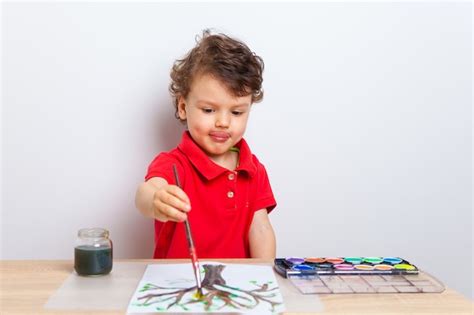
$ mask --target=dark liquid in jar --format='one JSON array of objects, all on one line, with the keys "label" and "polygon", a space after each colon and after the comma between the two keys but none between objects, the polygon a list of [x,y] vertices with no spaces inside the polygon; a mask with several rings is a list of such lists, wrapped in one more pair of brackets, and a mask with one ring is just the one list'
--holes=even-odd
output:
[{"label": "dark liquid in jar", "polygon": [[75,262],[74,266],[76,271],[79,275],[104,275],[109,273],[112,269],[112,248],[108,247],[94,247],[92,246],[83,245],[75,247]]}]

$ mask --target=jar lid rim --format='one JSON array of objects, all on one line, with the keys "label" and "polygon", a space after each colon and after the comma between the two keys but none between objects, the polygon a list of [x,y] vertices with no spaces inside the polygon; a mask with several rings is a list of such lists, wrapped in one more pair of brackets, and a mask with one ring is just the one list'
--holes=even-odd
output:
[{"label": "jar lid rim", "polygon": [[78,235],[79,237],[90,238],[96,238],[103,237],[107,238],[109,236],[109,232],[108,230],[104,228],[93,227],[91,228],[82,228],[78,231]]}]

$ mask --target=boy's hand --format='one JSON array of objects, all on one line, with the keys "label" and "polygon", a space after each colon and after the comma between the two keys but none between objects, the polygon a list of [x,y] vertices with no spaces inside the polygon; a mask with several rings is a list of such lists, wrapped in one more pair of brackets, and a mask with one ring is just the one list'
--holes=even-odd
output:
[{"label": "boy's hand", "polygon": [[187,213],[191,210],[189,198],[183,190],[177,186],[167,184],[162,186],[154,193],[153,200],[153,211],[155,219],[164,222],[171,220],[172,221],[181,222],[187,219]]}]

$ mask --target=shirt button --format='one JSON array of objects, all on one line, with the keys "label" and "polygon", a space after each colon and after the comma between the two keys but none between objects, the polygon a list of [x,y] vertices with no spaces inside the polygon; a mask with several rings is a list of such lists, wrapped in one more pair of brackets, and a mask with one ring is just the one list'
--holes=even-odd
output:
[{"label": "shirt button", "polygon": [[228,179],[230,180],[234,180],[235,176],[233,173],[231,173],[228,175]]},{"label": "shirt button", "polygon": [[227,197],[229,198],[233,198],[234,194],[234,192],[230,191],[227,193]]}]

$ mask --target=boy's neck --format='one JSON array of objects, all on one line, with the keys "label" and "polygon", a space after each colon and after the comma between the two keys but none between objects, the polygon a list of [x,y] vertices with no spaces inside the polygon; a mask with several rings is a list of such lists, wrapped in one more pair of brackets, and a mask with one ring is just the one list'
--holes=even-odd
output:
[{"label": "boy's neck", "polygon": [[239,149],[235,147],[232,147],[228,152],[219,156],[209,157],[213,162],[222,167],[233,171],[234,170],[238,167],[239,161]]}]

